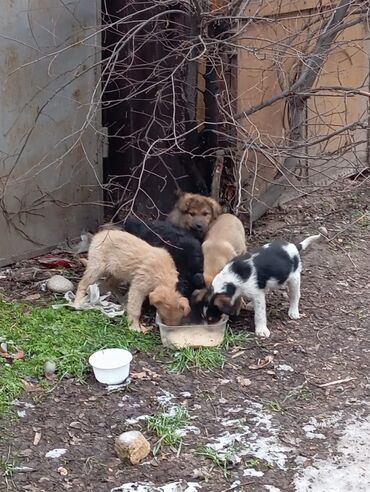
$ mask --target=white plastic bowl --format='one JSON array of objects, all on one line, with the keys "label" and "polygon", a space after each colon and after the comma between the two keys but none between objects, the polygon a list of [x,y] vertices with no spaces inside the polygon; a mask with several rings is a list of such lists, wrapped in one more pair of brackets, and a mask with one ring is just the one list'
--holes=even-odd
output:
[{"label": "white plastic bowl", "polygon": [[132,354],[128,351],[124,349],[114,348],[104,349],[92,354],[89,359],[89,363],[93,369],[95,377],[100,383],[112,385],[121,383],[125,381],[129,375],[130,367],[130,363],[132,359]]}]

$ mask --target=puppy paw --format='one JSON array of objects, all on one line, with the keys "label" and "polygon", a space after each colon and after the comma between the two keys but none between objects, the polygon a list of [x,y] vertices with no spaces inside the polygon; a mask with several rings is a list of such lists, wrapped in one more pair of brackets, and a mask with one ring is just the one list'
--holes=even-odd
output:
[{"label": "puppy paw", "polygon": [[300,314],[299,311],[291,310],[289,310],[288,315],[291,319],[295,320],[300,319],[306,317],[306,314]]},{"label": "puppy paw", "polygon": [[136,321],[131,321],[130,324],[129,328],[134,331],[146,333],[144,332],[149,331],[149,328],[146,327],[140,323]]},{"label": "puppy paw", "polygon": [[266,327],[259,327],[258,329],[257,327],[255,331],[256,335],[257,336],[263,338],[268,338],[270,335],[270,330]]}]

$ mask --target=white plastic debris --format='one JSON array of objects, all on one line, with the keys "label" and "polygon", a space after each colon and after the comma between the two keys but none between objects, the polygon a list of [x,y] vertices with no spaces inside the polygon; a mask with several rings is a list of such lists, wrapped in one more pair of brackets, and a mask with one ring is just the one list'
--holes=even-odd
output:
[{"label": "white plastic debris", "polygon": [[56,448],[52,450],[47,452],[45,455],[46,458],[49,458],[56,459],[64,455],[67,451],[67,449],[63,448]]},{"label": "white plastic debris", "polygon": [[51,306],[55,309],[58,309],[62,307],[69,307],[73,309],[80,310],[97,310],[101,312],[107,316],[111,318],[124,315],[125,311],[121,305],[105,300],[110,296],[111,292],[108,292],[104,295],[100,295],[99,287],[96,283],[88,287],[86,295],[81,302],[77,308],[74,304],[75,296],[71,290],[65,294],[64,298],[68,301],[67,304],[59,304]]}]

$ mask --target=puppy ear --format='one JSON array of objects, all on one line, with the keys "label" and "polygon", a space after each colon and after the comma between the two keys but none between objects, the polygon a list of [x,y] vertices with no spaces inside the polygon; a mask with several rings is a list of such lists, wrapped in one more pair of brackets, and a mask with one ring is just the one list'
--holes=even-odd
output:
[{"label": "puppy ear", "polygon": [[224,313],[229,315],[231,314],[233,310],[233,306],[231,303],[231,298],[224,294],[220,294],[215,296],[213,303],[220,311]]},{"label": "puppy ear", "polygon": [[203,289],[205,285],[205,281],[204,276],[202,273],[198,273],[194,275],[192,281],[193,279],[193,285],[197,287],[197,289]]},{"label": "puppy ear", "polygon": [[184,297],[181,297],[179,300],[179,307],[183,310],[184,316],[187,316],[190,312],[191,310],[188,299]]},{"label": "puppy ear", "polygon": [[213,279],[213,277],[206,275],[204,275],[204,280],[206,288],[210,287],[212,283]]},{"label": "puppy ear", "polygon": [[209,199],[209,203],[211,207],[213,218],[214,220],[217,219],[222,212],[222,209],[219,203],[217,203],[214,199],[210,198]]},{"label": "puppy ear", "polygon": [[154,288],[154,290],[149,294],[149,303],[154,306],[157,307],[163,304],[166,299],[166,291],[165,287],[161,286]]},{"label": "puppy ear", "polygon": [[203,303],[205,299],[207,293],[207,289],[203,288],[204,289],[198,289],[193,292],[191,298],[192,298],[192,302],[197,303],[195,304]]},{"label": "puppy ear", "polygon": [[175,191],[175,195],[178,199],[179,198],[183,196],[185,192],[179,188],[177,188],[177,190]]}]

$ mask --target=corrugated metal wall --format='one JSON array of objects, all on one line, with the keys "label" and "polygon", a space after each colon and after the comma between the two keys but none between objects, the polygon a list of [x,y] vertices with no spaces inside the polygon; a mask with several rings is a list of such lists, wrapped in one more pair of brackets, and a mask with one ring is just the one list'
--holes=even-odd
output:
[{"label": "corrugated metal wall", "polygon": [[84,228],[95,228],[102,219],[102,208],[94,205],[102,199],[100,184],[102,174],[99,139],[96,131],[100,129],[99,102],[100,95],[99,68],[96,63],[100,54],[97,50],[99,43],[97,33],[99,0],[70,0],[64,3],[57,0],[20,0],[16,1],[3,0],[1,5],[0,26],[0,214],[0,265],[7,264],[16,259],[37,254],[59,243],[68,237],[77,237]]}]

